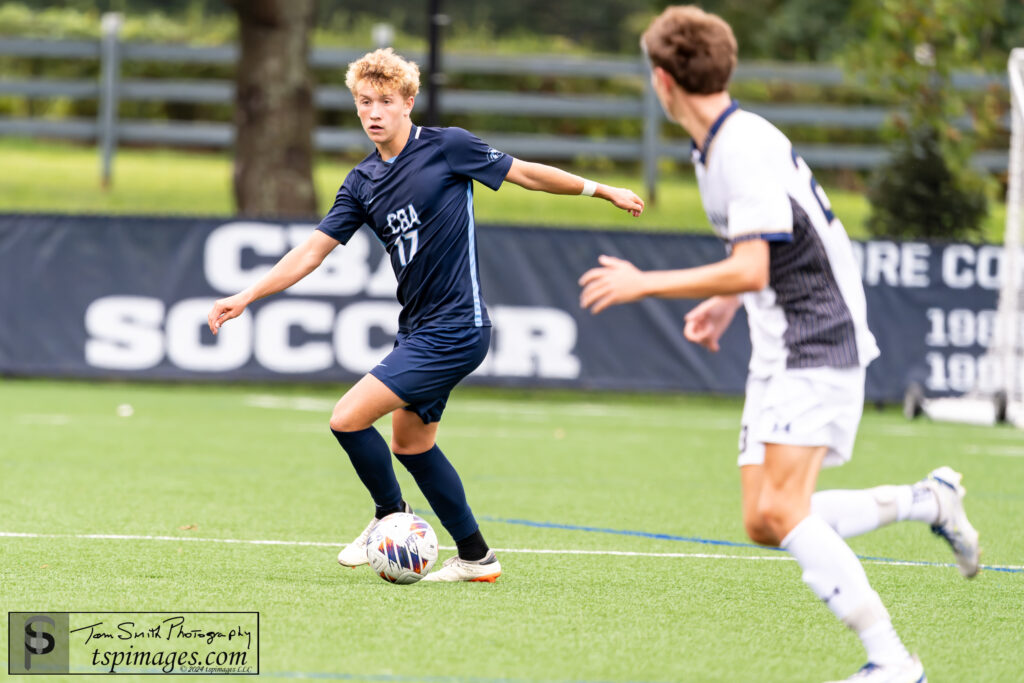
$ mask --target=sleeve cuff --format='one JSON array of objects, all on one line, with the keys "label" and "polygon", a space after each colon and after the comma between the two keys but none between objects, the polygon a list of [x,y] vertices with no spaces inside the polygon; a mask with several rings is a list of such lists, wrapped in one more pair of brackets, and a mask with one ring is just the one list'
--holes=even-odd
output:
[{"label": "sleeve cuff", "polygon": [[730,238],[729,242],[733,244],[751,240],[758,239],[770,242],[793,242],[793,234],[790,232],[775,232],[773,233],[749,233]]},{"label": "sleeve cuff", "polygon": [[484,182],[492,191],[497,191],[504,182],[515,158],[506,152],[503,157],[495,163],[499,169],[493,178],[493,182]]}]

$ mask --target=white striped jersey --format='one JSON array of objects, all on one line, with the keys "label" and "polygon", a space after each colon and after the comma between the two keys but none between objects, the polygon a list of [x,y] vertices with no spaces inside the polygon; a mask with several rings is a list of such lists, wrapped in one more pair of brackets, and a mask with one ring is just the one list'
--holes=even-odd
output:
[{"label": "white striped jersey", "polygon": [[730,245],[748,239],[763,239],[770,243],[770,284],[763,290],[741,295],[748,318],[752,347],[750,375],[765,378],[785,368],[831,367],[840,368],[867,366],[880,352],[867,325],[865,295],[848,236],[839,220],[833,215],[826,196],[786,136],[761,116],[742,110],[734,101],[713,124],[702,148],[692,151],[703,205],[717,235]]}]

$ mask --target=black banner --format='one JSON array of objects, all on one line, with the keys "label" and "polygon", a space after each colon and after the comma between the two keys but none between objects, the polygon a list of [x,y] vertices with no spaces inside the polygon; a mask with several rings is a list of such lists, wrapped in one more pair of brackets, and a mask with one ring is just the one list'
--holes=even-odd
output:
[{"label": "black banner", "polygon": [[[345,382],[356,380],[390,350],[398,318],[394,276],[381,246],[364,230],[329,256],[318,270],[284,293],[258,302],[215,337],[206,329],[206,316],[214,299],[243,290],[310,232],[314,225],[181,218],[0,215],[0,372],[15,375],[173,379],[291,380]],[[482,226],[477,231],[483,294],[495,325],[489,357],[467,382],[494,385],[743,393],[750,342],[741,311],[715,355],[683,340],[683,316],[697,302],[649,300],[594,315],[579,309],[577,279],[603,253],[625,257],[645,269],[682,268],[722,259],[725,249],[713,236]],[[899,400],[909,381],[920,381],[932,393],[961,392],[993,382],[999,370],[980,357],[992,339],[1003,252],[998,246],[875,241],[855,244],[867,294],[870,324],[883,353],[869,368],[867,394],[870,400]]]}]

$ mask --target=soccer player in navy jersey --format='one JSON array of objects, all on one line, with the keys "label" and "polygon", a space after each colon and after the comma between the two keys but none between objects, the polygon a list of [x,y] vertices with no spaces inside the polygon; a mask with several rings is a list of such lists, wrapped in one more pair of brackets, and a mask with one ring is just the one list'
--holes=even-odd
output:
[{"label": "soccer player in navy jersey", "polygon": [[737,43],[727,22],[692,5],[667,8],[648,28],[640,42],[651,63],[653,87],[666,113],[692,136],[696,175],[705,210],[717,235],[727,244],[727,258],[698,268],[643,272],[625,260],[602,255],[599,266],[581,276],[581,304],[594,312],[645,297],[706,298],[686,316],[684,337],[713,351],[741,304],[747,312],[752,349],[740,435],[739,456],[743,519],[749,537],[757,543],[785,548],[801,566],[803,580],[837,617],[860,637],[870,661],[848,680],[863,683],[925,683],[923,664],[904,647],[878,594],[871,587],[860,562],[843,539],[901,520],[923,521],[950,544],[962,575],[973,578],[979,571],[978,535],[963,512],[961,475],[946,467],[937,468],[917,484],[848,491],[814,491],[820,469],[849,461],[863,408],[865,368],[880,353],[867,324],[865,295],[847,235],[808,168],[784,134],[761,117],[743,110],[730,98],[726,87],[737,61]]},{"label": "soccer player in navy jersey", "polygon": [[[410,117],[419,86],[419,68],[388,49],[373,51],[349,65],[345,82],[353,94],[362,127],[376,148],[346,176],[332,208],[309,238],[282,258],[263,278],[238,294],[217,301],[208,316],[209,325],[214,334],[224,322],[240,315],[249,303],[290,287],[318,267],[326,255],[366,223],[385,246],[398,280],[397,297],[402,306],[395,349],[341,397],[334,409],[329,425],[375,503],[374,517],[361,534],[339,552],[338,563],[351,568],[366,563],[365,543],[378,520],[393,512],[408,511],[392,467],[391,452],[410,473],[456,545],[459,552],[423,580],[494,582],[501,573],[500,564],[484,540],[469,505],[460,478],[434,440],[451,389],[481,363],[488,351],[491,323],[479,287],[473,208],[473,180],[496,191],[506,179],[527,189],[557,194],[597,196],[638,217],[645,203],[630,190],[598,184],[550,166],[522,161],[492,148],[461,128],[427,128],[415,125]],[[393,422],[390,448],[372,424],[389,413]]]}]

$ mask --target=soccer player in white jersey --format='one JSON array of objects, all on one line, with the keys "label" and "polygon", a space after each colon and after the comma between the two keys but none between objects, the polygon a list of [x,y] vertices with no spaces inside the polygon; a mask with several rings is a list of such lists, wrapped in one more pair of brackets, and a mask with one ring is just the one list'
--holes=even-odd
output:
[{"label": "soccer player in white jersey", "polygon": [[912,520],[927,523],[951,545],[962,575],[971,577],[978,573],[978,535],[964,514],[961,475],[943,466],[916,484],[855,491],[814,491],[820,467],[839,465],[849,460],[863,407],[865,367],[880,353],[866,323],[865,297],[847,235],[810,171],[783,134],[763,118],[740,109],[726,91],[738,54],[734,35],[726,22],[691,5],[667,8],[645,31],[641,44],[651,63],[653,86],[666,113],[692,136],[696,172],[704,207],[717,235],[727,244],[727,258],[698,268],[642,272],[627,261],[607,256],[581,277],[581,305],[595,312],[644,297],[707,298],[686,316],[684,337],[713,351],[740,305],[745,307],[750,329],[752,349],[739,444],[743,519],[748,536],[757,543],[785,548],[803,568],[803,580],[840,620],[859,635],[869,662],[848,680],[864,683],[925,683],[925,672],[918,658],[909,654],[854,553],[843,539],[895,521]]}]

